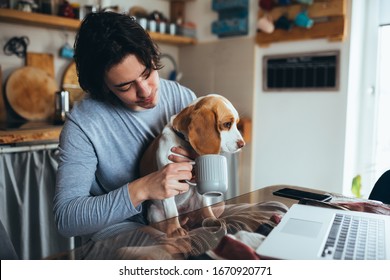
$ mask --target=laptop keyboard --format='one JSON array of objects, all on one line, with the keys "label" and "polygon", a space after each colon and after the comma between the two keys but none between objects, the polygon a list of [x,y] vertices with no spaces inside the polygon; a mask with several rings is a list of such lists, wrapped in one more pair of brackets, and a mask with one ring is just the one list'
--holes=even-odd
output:
[{"label": "laptop keyboard", "polygon": [[374,218],[358,217],[346,214],[336,214],[328,237],[324,249],[322,253],[322,257],[337,259],[358,259],[385,259],[385,222]]}]

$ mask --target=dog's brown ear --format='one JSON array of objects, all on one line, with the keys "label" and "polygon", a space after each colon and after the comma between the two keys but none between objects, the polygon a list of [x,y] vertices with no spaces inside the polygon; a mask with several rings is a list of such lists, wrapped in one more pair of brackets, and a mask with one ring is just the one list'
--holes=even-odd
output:
[{"label": "dog's brown ear", "polygon": [[217,118],[214,112],[209,110],[200,108],[193,113],[191,117],[191,121],[188,127],[188,135],[189,141],[194,150],[200,155],[209,154],[220,154],[220,148],[221,140],[217,125]]},{"label": "dog's brown ear", "polygon": [[184,109],[174,118],[173,123],[173,127],[175,130],[187,135],[188,135],[188,129],[191,119],[191,115],[194,110],[194,106],[189,106]]}]

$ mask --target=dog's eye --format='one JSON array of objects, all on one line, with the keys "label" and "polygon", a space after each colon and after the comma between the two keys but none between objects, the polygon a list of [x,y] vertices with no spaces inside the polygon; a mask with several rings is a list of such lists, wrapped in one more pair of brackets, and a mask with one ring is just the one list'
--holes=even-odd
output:
[{"label": "dog's eye", "polygon": [[227,129],[230,129],[232,125],[232,122],[227,122],[223,124],[223,127]]}]

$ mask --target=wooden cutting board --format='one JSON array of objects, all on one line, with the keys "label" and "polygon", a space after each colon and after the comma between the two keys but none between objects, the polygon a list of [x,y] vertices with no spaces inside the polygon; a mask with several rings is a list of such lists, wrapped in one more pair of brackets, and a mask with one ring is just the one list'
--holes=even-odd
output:
[{"label": "wooden cutting board", "polygon": [[26,66],[16,70],[9,75],[6,85],[6,97],[12,109],[18,114],[24,118],[31,121],[42,120],[48,120],[54,116],[55,100],[55,92],[59,90],[59,88],[55,79],[42,69],[30,66]]},{"label": "wooden cutting board", "polygon": [[54,62],[54,58],[53,54],[47,53],[43,53],[27,52],[26,57],[25,65],[27,66],[31,66],[39,68],[43,70],[48,73],[51,77],[55,77]]},{"label": "wooden cutting board", "polygon": [[74,102],[81,100],[84,96],[84,92],[80,86],[78,80],[76,65],[74,61],[72,61],[68,66],[65,71],[62,80],[62,88],[67,91],[69,92],[70,106],[71,107],[73,107]]},{"label": "wooden cutting board", "polygon": [[2,75],[2,70],[0,66],[0,122],[5,122],[6,120],[7,115],[6,108],[4,100],[3,90]]}]

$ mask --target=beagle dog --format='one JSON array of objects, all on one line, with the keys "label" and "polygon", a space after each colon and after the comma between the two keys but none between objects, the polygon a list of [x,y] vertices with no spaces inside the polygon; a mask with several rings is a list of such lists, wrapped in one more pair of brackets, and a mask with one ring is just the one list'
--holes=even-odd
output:
[{"label": "beagle dog", "polygon": [[[170,162],[168,156],[172,153],[171,148],[179,146],[188,149],[193,149],[198,155],[228,153],[235,153],[245,146],[245,142],[237,127],[239,121],[239,117],[238,113],[230,101],[221,95],[214,94],[211,94],[198,98],[176,115],[172,116],[170,121],[164,128],[161,134],[154,140],[145,153],[141,161],[140,172],[142,177],[152,172],[160,169]],[[194,186],[190,186],[190,188],[187,192],[162,200],[152,200],[147,210],[147,217],[150,223],[154,224],[162,220],[171,219],[168,226],[161,230],[165,231],[168,235],[183,234],[180,224],[178,220],[178,215],[202,208],[205,204],[202,196],[196,190]],[[201,214],[205,217],[215,217],[209,207],[204,207],[207,209]]]}]

